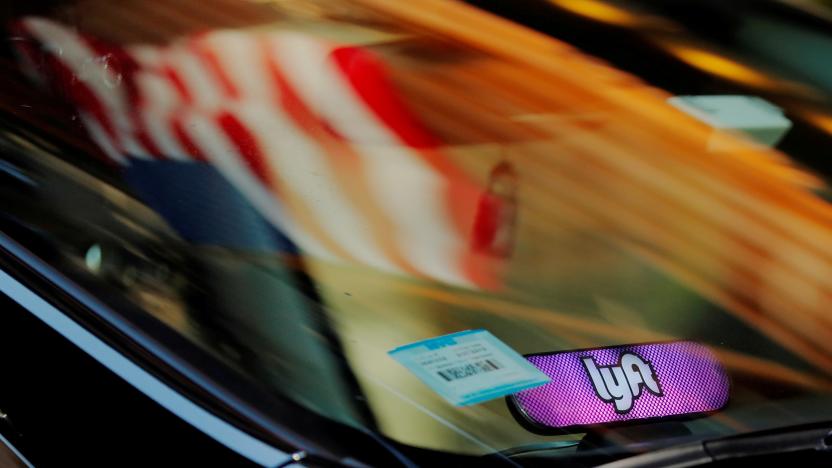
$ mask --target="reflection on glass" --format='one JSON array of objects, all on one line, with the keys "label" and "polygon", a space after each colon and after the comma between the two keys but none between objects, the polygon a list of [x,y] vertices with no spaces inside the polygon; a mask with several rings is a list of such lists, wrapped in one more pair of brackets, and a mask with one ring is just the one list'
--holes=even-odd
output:
[{"label": "reflection on glass", "polygon": [[[579,436],[539,437],[517,425],[501,400],[460,410],[447,405],[387,356],[388,349],[425,338],[471,328],[485,328],[523,354],[677,338],[698,341],[711,346],[732,375],[732,402],[727,411],[687,424],[696,438],[828,417],[832,329],[827,307],[832,291],[832,207],[816,195],[825,172],[800,169],[826,151],[827,105],[752,62],[728,43],[713,44],[682,27],[684,40],[667,44],[633,26],[648,15],[608,2],[550,2],[565,9],[615,26],[619,39],[639,42],[650,57],[596,57],[582,50],[584,39],[599,56],[604,35],[580,36],[570,45],[455,1],[427,0],[423,2],[242,2],[214,0],[208,2],[112,3],[88,1],[81,21],[70,6],[40,16],[18,16],[11,33],[19,67],[41,90],[14,82],[25,107],[16,110],[35,130],[10,129],[0,139],[11,156],[0,169],[21,190],[1,189],[10,206],[6,217],[106,285],[265,386],[321,414],[420,447],[479,454],[542,442],[564,442]],[[671,95],[764,94],[796,124],[775,148],[761,148],[727,134],[718,152],[709,144],[714,131],[666,103]],[[679,83],[693,89],[659,89],[657,83]],[[665,13],[638,1],[654,18]]]},{"label": "reflection on glass", "polygon": [[129,167],[132,159],[212,163],[265,218],[308,253],[321,258],[351,260],[386,271],[421,275],[464,286],[490,282],[481,271],[472,269],[465,241],[479,189],[444,157],[435,138],[408,111],[389,82],[382,63],[369,51],[357,46],[344,46],[299,33],[209,32],[162,47],[137,45],[121,48],[79,34],[59,23],[33,17],[20,20],[17,32],[29,40],[15,43],[27,73],[67,96],[77,108],[88,132],[112,162]]}]

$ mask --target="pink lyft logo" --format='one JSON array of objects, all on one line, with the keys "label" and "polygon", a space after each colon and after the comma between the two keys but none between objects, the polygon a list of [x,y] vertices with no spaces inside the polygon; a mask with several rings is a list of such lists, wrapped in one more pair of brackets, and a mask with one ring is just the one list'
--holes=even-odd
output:
[{"label": "pink lyft logo", "polygon": [[618,365],[602,366],[597,366],[592,357],[583,357],[582,361],[585,368],[592,381],[593,386],[597,396],[605,402],[614,404],[615,411],[620,414],[625,414],[631,410],[634,402],[641,394],[642,388],[646,388],[652,394],[661,397],[663,394],[656,374],[650,363],[634,353],[628,352],[620,356]]},{"label": "pink lyft logo", "polygon": [[564,430],[577,431],[594,425],[690,415],[705,414],[721,409],[727,404],[730,393],[730,383],[728,374],[716,355],[707,346],[691,341],[676,341],[625,345],[588,349],[559,351],[527,355],[526,359],[552,379],[549,383],[513,394],[508,400],[513,414],[524,427],[538,433],[560,433]]}]

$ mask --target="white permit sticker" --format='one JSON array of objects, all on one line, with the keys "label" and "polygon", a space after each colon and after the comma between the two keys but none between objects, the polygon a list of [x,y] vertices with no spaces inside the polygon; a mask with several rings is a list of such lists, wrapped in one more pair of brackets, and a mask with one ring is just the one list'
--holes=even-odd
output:
[{"label": "white permit sticker", "polygon": [[398,361],[438,394],[454,405],[465,406],[501,397],[548,383],[550,378],[530,363],[522,356],[486,330],[468,330],[417,342],[389,351],[389,355]]}]

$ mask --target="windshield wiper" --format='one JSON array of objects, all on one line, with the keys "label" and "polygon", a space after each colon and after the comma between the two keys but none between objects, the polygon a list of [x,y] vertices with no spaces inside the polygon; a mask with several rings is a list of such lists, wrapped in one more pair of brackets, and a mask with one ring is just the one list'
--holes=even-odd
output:
[{"label": "windshield wiper", "polygon": [[601,466],[608,468],[641,468],[665,466],[683,467],[696,466],[726,460],[803,451],[832,451],[832,422],[822,424],[804,425],[707,440],[676,446],[615,461]]}]

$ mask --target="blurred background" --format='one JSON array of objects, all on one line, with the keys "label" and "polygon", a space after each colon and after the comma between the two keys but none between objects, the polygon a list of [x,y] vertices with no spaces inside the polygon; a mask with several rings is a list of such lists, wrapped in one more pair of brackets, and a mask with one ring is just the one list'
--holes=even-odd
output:
[{"label": "blurred background", "polygon": [[522,354],[680,338],[702,342],[713,348],[732,375],[732,400],[726,411],[685,424],[696,435],[726,434],[831,418],[832,318],[827,309],[832,292],[832,217],[827,180],[832,171],[831,3],[806,1],[423,0],[419,2],[283,0],[121,1],[78,0],[4,4],[8,35],[2,59],[2,229],[60,268],[97,286],[105,299],[129,301],[240,372],[240,376],[331,418],[417,446],[463,453],[487,453],[540,442],[578,439],[579,435],[540,437],[516,424],[502,399],[466,408],[452,407],[386,355],[394,347],[447,333],[484,327]]}]

